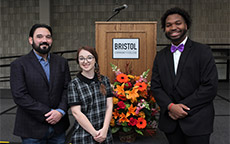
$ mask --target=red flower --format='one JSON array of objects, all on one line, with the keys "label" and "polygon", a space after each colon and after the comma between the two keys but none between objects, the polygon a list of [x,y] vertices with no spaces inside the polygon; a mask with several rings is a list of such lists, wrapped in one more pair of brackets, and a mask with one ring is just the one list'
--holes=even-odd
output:
[{"label": "red flower", "polygon": [[129,126],[132,125],[130,126],[135,126],[137,124],[137,120],[132,117],[131,117],[128,124]]},{"label": "red flower", "polygon": [[120,109],[125,109],[126,106],[123,101],[119,101],[118,104],[117,104]]},{"label": "red flower", "polygon": [[[132,86],[131,82],[127,82],[124,86],[125,89],[128,89],[132,87]],[[127,87],[127,85],[128,85],[128,86]]]}]

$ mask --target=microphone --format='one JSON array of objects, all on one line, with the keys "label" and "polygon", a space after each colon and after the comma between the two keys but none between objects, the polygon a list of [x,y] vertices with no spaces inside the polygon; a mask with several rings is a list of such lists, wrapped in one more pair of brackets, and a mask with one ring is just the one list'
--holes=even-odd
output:
[{"label": "microphone", "polygon": [[109,21],[122,10],[127,8],[128,6],[126,4],[122,4],[124,5],[118,7],[113,10],[115,12],[112,16],[107,19],[107,21]]},{"label": "microphone", "polygon": [[123,5],[118,7],[113,10],[115,12],[120,11],[127,8],[129,6],[127,4],[123,4]]}]

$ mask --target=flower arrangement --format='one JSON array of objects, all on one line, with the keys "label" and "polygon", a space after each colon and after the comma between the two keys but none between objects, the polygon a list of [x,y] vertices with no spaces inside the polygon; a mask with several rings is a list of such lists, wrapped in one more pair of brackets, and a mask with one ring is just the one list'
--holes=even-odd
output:
[{"label": "flower arrangement", "polygon": [[112,129],[112,133],[115,133],[119,131],[127,132],[134,131],[139,134],[143,135],[149,129],[156,129],[157,125],[157,121],[155,115],[158,111],[158,108],[156,108],[156,102],[154,98],[150,92],[150,82],[147,82],[147,78],[149,70],[145,71],[142,75],[138,76],[127,74],[122,73],[115,65],[111,64],[112,70],[115,72],[116,78],[113,84],[112,83],[113,91],[115,97],[113,97],[113,105],[114,103],[112,118],[110,124]]}]

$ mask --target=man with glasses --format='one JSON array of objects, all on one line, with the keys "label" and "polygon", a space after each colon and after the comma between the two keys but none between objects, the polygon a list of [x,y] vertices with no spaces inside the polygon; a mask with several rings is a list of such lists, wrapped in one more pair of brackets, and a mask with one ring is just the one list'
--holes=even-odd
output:
[{"label": "man with glasses", "polygon": [[69,120],[67,110],[68,110],[67,97],[66,93],[68,84],[71,78],[70,77],[69,68],[67,60],[57,55],[49,53],[52,46],[52,30],[50,26],[43,24],[35,24],[31,29],[29,35],[29,42],[32,46],[33,49],[26,55],[19,58],[11,63],[11,69],[10,80],[11,90],[14,100],[18,107],[16,117],[15,125],[14,130],[14,134],[21,137],[23,144],[42,144],[46,143],[51,144],[65,144],[65,132],[69,126]]}]

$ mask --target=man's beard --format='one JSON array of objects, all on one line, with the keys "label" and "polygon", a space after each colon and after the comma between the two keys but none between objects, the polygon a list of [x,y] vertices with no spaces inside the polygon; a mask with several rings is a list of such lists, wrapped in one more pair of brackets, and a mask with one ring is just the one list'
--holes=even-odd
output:
[{"label": "man's beard", "polygon": [[183,39],[185,36],[187,32],[187,30],[185,29],[182,30],[182,35],[179,37],[175,39],[174,39],[171,37],[169,31],[167,34],[165,31],[165,35],[170,41],[175,42],[179,42],[183,41]]},{"label": "man's beard", "polygon": [[[45,54],[49,53],[49,52],[51,49],[52,45],[48,46],[50,45],[46,42],[40,43],[39,46],[34,43],[34,40],[32,46],[34,50],[38,52],[38,53]],[[41,45],[46,45],[49,47],[47,48],[41,48]]]}]

